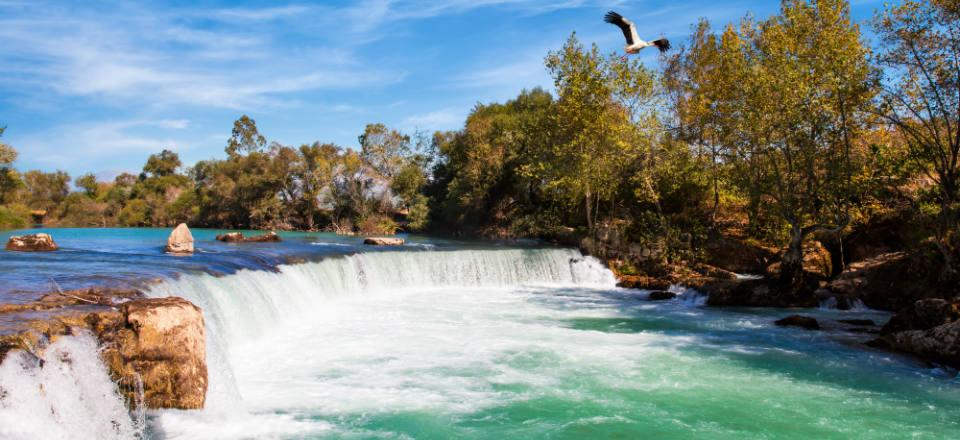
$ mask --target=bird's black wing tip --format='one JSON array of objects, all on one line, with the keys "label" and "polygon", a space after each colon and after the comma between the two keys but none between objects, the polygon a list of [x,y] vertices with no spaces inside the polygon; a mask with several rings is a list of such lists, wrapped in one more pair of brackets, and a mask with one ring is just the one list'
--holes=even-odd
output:
[{"label": "bird's black wing tip", "polygon": [[672,49],[669,40],[663,38],[660,39],[656,40],[653,42],[662,54]]},{"label": "bird's black wing tip", "polygon": [[622,20],[622,16],[618,13],[614,11],[610,11],[605,14],[604,19],[605,22],[615,24]]}]

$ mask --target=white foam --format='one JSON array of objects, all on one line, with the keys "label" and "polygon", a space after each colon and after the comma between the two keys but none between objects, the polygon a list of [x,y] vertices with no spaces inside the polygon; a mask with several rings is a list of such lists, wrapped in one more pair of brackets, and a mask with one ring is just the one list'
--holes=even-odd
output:
[{"label": "white foam", "polygon": [[76,336],[62,337],[45,349],[42,355],[44,362],[42,368],[38,358],[32,354],[20,351],[11,351],[0,367],[0,439],[79,439],[127,439],[139,437],[140,432],[128,413],[123,400],[98,356],[96,341],[91,335],[84,333]]}]

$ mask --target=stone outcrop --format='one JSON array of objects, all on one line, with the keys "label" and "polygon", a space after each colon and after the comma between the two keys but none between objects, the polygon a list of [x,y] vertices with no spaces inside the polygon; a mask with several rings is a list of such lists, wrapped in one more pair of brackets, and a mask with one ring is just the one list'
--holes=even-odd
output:
[{"label": "stone outcrop", "polygon": [[[5,328],[0,336],[0,362],[9,350],[20,349],[28,351],[43,359],[43,346],[59,337],[72,334],[78,330],[89,330],[101,344],[101,356],[111,376],[131,406],[138,401],[139,382],[143,388],[143,401],[147,408],[198,409],[204,407],[207,384],[204,323],[200,309],[188,301],[180,298],[139,298],[125,302],[118,306],[103,306],[117,298],[89,293],[82,297],[78,291],[48,295],[47,301],[41,300],[35,305],[28,305],[21,310],[31,310],[35,307],[51,311],[39,317],[35,314],[12,315],[12,320],[18,323],[18,329]],[[60,304],[57,308],[44,309],[48,304]],[[17,309],[8,309],[9,313],[18,313]],[[84,307],[69,307],[83,303]]]},{"label": "stone outcrop", "polygon": [[890,320],[882,329],[880,338],[871,341],[867,344],[879,348],[895,350],[913,354],[924,359],[949,365],[955,368],[960,368],[960,300],[948,301],[940,299],[927,299],[917,301],[912,305],[904,309]]},{"label": "stone outcrop", "polygon": [[405,242],[402,238],[382,237],[369,237],[364,240],[364,244],[368,245],[383,246],[399,246],[404,244]]},{"label": "stone outcrop", "polygon": [[808,330],[820,330],[821,328],[818,321],[814,318],[800,315],[792,315],[776,321],[773,324],[780,326],[799,327]]},{"label": "stone outcrop", "polygon": [[36,234],[19,236],[13,236],[9,238],[5,248],[8,251],[33,252],[48,252],[58,250],[58,246],[49,234],[41,233]]},{"label": "stone outcrop", "polygon": [[168,239],[165,251],[169,253],[181,255],[188,255],[194,253],[194,239],[188,227],[185,223],[181,223],[174,229]]},{"label": "stone outcrop", "polygon": [[281,242],[282,240],[276,232],[271,231],[262,235],[247,237],[241,232],[233,232],[217,235],[216,240],[229,243],[252,243],[275,242]]},{"label": "stone outcrop", "polygon": [[836,295],[861,299],[868,307],[885,310],[898,311],[910,306],[916,301],[924,298],[950,297],[956,292],[957,286],[945,285],[939,279],[943,266],[935,250],[922,248],[912,252],[896,252],[881,254],[865,260],[852,263],[828,285],[828,289]]}]

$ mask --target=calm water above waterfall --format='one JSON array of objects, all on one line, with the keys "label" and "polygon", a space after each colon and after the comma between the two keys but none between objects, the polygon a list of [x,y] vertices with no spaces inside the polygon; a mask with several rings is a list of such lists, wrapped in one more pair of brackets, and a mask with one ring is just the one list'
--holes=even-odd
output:
[{"label": "calm water above waterfall", "polygon": [[[204,411],[158,411],[147,414],[143,434],[149,438],[426,438],[799,438],[956,438],[960,429],[960,380],[907,358],[861,347],[864,335],[846,332],[832,322],[837,319],[868,318],[883,321],[888,315],[867,311],[813,310],[828,330],[819,333],[774,327],[772,321],[794,311],[748,309],[720,310],[703,307],[695,293],[687,291],[676,301],[647,302],[645,292],[615,288],[612,275],[597,261],[569,249],[475,245],[415,238],[405,250],[366,250],[355,240],[320,234],[291,234],[283,244],[240,247],[212,242],[213,231],[195,231],[201,254],[181,259],[159,255],[163,231],[53,231],[66,252],[55,256],[0,256],[0,281],[24,286],[59,267],[58,282],[87,273],[92,279],[128,280],[139,274],[165,279],[148,287],[149,296],[182,295],[203,308],[207,325],[210,388]],[[81,335],[63,340],[57,349],[77,353],[78,362],[45,372],[15,364],[11,357],[0,368],[0,386],[13,395],[0,409],[0,438],[58,438],[108,432],[127,439],[140,429],[135,416],[117,423],[118,402],[95,359],[93,343]],[[37,409],[53,406],[72,409],[57,417],[35,417]],[[54,397],[26,392],[39,383],[61,390]],[[294,258],[299,262],[268,271],[263,269]]]}]

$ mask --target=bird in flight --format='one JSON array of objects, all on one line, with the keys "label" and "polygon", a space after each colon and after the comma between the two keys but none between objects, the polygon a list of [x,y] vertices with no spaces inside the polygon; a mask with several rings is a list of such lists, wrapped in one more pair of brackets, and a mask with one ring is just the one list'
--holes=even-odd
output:
[{"label": "bird in flight", "polygon": [[634,23],[630,21],[618,13],[610,10],[604,17],[604,21],[608,23],[613,24],[620,28],[625,36],[626,42],[625,50],[627,54],[638,54],[642,49],[653,46],[657,47],[661,53],[665,52],[671,48],[669,41],[665,38],[657,39],[649,42],[639,39]]}]

